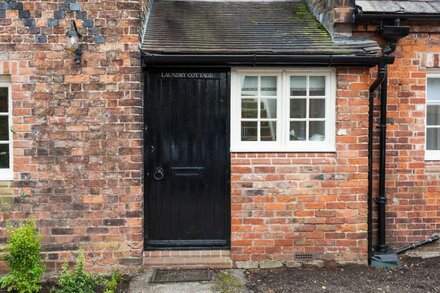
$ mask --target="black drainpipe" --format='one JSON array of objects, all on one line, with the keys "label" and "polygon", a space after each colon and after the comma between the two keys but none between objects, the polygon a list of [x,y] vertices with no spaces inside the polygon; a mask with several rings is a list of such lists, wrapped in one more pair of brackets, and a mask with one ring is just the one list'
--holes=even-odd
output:
[{"label": "black drainpipe", "polygon": [[[376,202],[378,214],[377,217],[378,223],[377,242],[374,246],[375,252],[380,254],[389,252],[389,248],[386,242],[386,206],[387,202],[386,191],[386,147],[387,111],[388,79],[387,77],[388,73],[387,65],[383,64],[382,66],[379,66],[378,70],[384,77],[380,85],[380,112],[379,135],[379,181],[378,196],[373,200]],[[384,56],[388,56],[396,50],[397,42],[400,39],[408,35],[410,30],[409,26],[400,26],[400,19],[394,19],[394,25],[381,25],[378,32],[382,37],[390,42],[389,48],[384,50]]]},{"label": "black drainpipe", "polygon": [[[377,205],[378,215],[378,235],[377,242],[374,247],[375,251],[379,253],[386,253],[390,249],[386,243],[386,205],[387,201],[386,192],[386,142],[387,136],[386,132],[387,128],[387,107],[388,85],[388,70],[387,65],[383,65],[383,67],[378,69],[383,71],[385,76],[380,86],[380,112],[379,135],[379,185],[378,196],[374,199]],[[385,38],[391,41],[389,46],[390,47],[384,50],[384,55],[388,56],[396,50],[398,40],[408,35],[409,33],[409,27],[404,27],[400,26],[400,19],[395,19],[395,26],[382,26],[379,30],[380,34]]]},{"label": "black drainpipe", "polygon": [[369,114],[368,137],[368,241],[368,259],[369,263],[371,262],[372,250],[372,232],[373,198],[373,137],[374,115],[374,93],[387,77],[387,68],[385,64],[379,64],[377,77],[369,89]]},{"label": "black drainpipe", "polygon": [[[374,266],[379,267],[392,267],[399,266],[400,262],[397,255],[426,244],[438,241],[440,237],[435,236],[428,239],[391,252],[386,242],[386,205],[387,201],[386,192],[386,149],[387,107],[388,81],[387,64],[383,63],[378,63],[378,75],[376,79],[370,87],[369,108],[369,122],[368,161],[369,165],[368,174],[368,235],[369,239],[368,244],[369,263],[373,265],[372,262],[374,259]],[[380,112],[379,135],[379,183],[378,196],[373,200],[377,203],[378,219],[378,233],[377,242],[374,246],[374,255],[372,249],[372,231],[373,165],[373,135],[374,113],[374,93],[380,84]],[[385,26],[381,25],[378,32],[382,37],[390,42],[390,47],[384,50],[384,56],[388,56],[396,50],[397,41],[409,34],[410,27],[406,26],[400,26],[400,19],[394,19],[394,25]]]},{"label": "black drainpipe", "polygon": [[380,113],[379,136],[379,186],[378,195],[375,199],[378,209],[378,237],[377,242],[375,246],[375,251],[380,252],[388,252],[388,247],[386,243],[386,206],[387,200],[385,188],[386,178],[386,144],[387,114],[387,83],[387,67],[385,64],[384,69],[386,78],[383,81],[380,87]]},{"label": "black drainpipe", "polygon": [[[379,134],[379,183],[378,194],[374,201],[377,206],[377,221],[378,225],[377,238],[377,242],[374,246],[374,253],[386,253],[390,250],[386,242],[386,205],[387,201],[386,192],[386,140],[387,118],[388,71],[387,64],[381,62],[378,66],[378,74],[376,79],[370,87],[369,108],[369,129],[368,152],[368,163],[369,165],[368,174],[368,261],[371,265],[371,261],[373,254],[372,236],[373,206],[373,140],[374,112],[374,93],[380,85],[380,111]],[[407,26],[400,26],[400,19],[394,19],[394,25],[385,26],[381,25],[378,32],[382,37],[390,42],[389,48],[383,50],[383,56],[388,56],[396,50],[398,40],[408,35],[410,28]]]}]

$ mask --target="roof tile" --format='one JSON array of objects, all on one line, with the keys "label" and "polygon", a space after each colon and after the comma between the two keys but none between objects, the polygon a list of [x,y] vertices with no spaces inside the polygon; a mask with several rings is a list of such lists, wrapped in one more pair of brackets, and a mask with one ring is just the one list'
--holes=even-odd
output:
[{"label": "roof tile", "polygon": [[334,42],[323,26],[319,23],[303,1],[272,1],[268,2],[260,1],[249,2],[187,1],[157,0],[152,6],[142,46],[143,52],[150,53],[215,54],[241,54],[245,53],[260,54],[317,54],[362,55],[376,54],[380,49],[375,42],[368,40]]}]

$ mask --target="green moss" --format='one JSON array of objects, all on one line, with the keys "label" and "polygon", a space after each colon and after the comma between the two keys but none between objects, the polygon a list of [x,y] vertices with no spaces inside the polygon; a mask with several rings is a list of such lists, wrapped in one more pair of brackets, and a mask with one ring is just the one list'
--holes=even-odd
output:
[{"label": "green moss", "polygon": [[329,37],[330,37],[330,35],[326,28],[323,26],[321,22],[317,21],[316,27],[324,36]]},{"label": "green moss", "polygon": [[245,285],[237,279],[229,272],[219,272],[214,278],[212,288],[213,292],[222,293],[238,293],[242,292],[245,287]]},{"label": "green moss", "polygon": [[302,3],[297,6],[297,9],[294,14],[295,14],[293,18],[294,21],[298,21],[298,19],[302,21],[305,27],[316,28],[317,28],[324,37],[330,37],[330,35],[326,29],[322,24],[322,23],[318,21],[309,9],[307,5],[303,3]]},{"label": "green moss", "polygon": [[300,4],[299,4],[296,12],[295,13],[296,16],[302,19],[309,18],[307,17],[313,16],[309,9],[308,8],[306,4],[302,3]]}]

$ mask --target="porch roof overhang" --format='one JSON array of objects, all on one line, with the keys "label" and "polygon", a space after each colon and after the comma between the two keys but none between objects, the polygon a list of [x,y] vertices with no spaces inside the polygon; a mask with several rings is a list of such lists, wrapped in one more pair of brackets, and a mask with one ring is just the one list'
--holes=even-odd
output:
[{"label": "porch roof overhang", "polygon": [[335,41],[310,11],[303,0],[276,1],[206,1],[156,0],[151,7],[142,39],[141,47],[144,66],[175,65],[307,65],[323,66],[338,65],[373,66],[380,63],[392,63],[393,57],[379,57],[381,50],[377,43],[371,40],[347,38]]}]

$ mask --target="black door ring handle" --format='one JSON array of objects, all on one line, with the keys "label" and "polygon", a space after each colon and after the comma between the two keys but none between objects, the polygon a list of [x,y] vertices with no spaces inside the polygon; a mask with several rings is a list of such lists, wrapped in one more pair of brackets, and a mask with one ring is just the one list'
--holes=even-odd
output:
[{"label": "black door ring handle", "polygon": [[156,181],[159,181],[163,179],[165,174],[164,173],[164,169],[161,167],[157,167],[155,171],[153,177]]}]

